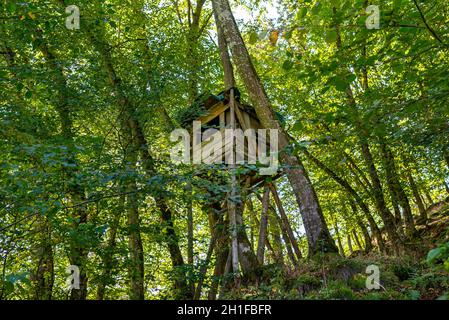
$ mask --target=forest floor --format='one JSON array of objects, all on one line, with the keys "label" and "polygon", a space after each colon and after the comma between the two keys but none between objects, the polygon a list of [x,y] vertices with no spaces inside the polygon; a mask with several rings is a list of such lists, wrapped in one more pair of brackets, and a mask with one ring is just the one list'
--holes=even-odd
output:
[{"label": "forest floor", "polygon": [[[426,224],[417,226],[420,236],[420,240],[413,244],[408,244],[407,252],[398,256],[389,256],[374,252],[364,254],[358,251],[347,257],[327,254],[307,262],[303,262],[296,271],[281,270],[277,267],[269,266],[264,270],[266,280],[255,286],[251,286],[230,294],[229,298],[248,299],[332,299],[355,300],[420,300],[449,299],[449,203],[447,202],[429,211],[429,218]],[[376,265],[379,269],[379,289],[367,289],[367,282],[373,283],[371,279],[372,271],[367,270],[368,265]],[[429,251],[437,247],[444,248],[445,256],[429,264]]]}]

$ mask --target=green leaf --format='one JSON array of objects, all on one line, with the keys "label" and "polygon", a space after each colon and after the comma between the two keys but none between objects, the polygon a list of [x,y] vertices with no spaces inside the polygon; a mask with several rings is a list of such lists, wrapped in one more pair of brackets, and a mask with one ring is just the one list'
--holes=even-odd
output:
[{"label": "green leaf", "polygon": [[255,44],[258,40],[258,35],[255,31],[251,31],[249,35],[249,43],[251,44]]},{"label": "green leaf", "polygon": [[438,247],[438,248],[433,249],[428,252],[427,259],[427,263],[431,264],[432,263],[443,253],[444,249],[442,247]]},{"label": "green leaf", "polygon": [[331,79],[330,82],[338,91],[340,91],[344,92],[348,86],[348,84],[345,78],[340,77],[336,76]]},{"label": "green leaf", "polygon": [[17,8],[16,4],[11,2],[11,3],[8,4],[7,8],[10,13],[14,13],[15,12]]},{"label": "green leaf", "polygon": [[294,125],[292,126],[291,130],[294,131],[301,131],[303,127],[303,124],[301,120],[297,120],[299,121],[296,121]]},{"label": "green leaf", "polygon": [[285,60],[282,66],[282,68],[286,71],[287,71],[291,70],[294,64],[293,63],[291,60]]},{"label": "green leaf", "polygon": [[356,80],[356,75],[352,74],[350,74],[347,78],[347,82],[350,83],[351,83]]},{"label": "green leaf", "polygon": [[5,286],[5,290],[6,294],[8,294],[14,291],[14,284],[8,281],[5,281],[4,286]]},{"label": "green leaf", "polygon": [[419,291],[415,290],[411,290],[409,293],[409,295],[412,301],[413,300],[419,300],[421,296],[421,293]]},{"label": "green leaf", "polygon": [[307,13],[307,8],[304,7],[302,8],[298,11],[298,18],[300,19],[305,17]]},{"label": "green leaf", "polygon": [[33,94],[32,95],[32,91],[28,90],[25,94],[25,98],[28,99],[30,99],[31,98]]},{"label": "green leaf", "polygon": [[325,40],[328,44],[332,44],[336,42],[337,38],[337,32],[335,30],[331,30],[326,32]]}]

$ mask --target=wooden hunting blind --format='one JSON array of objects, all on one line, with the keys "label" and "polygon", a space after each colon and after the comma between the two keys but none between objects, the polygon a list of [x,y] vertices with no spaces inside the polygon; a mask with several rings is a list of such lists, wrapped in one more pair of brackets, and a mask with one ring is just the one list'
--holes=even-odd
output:
[{"label": "wooden hunting blind", "polygon": [[[209,158],[209,163],[221,163],[220,159],[225,160],[230,150],[236,152],[236,159],[243,159],[244,163],[256,163],[258,152],[258,129],[263,129],[254,109],[252,106],[245,104],[240,101],[240,94],[237,88],[231,88],[216,95],[210,94],[200,96],[194,103],[194,107],[202,109],[200,115],[192,120],[201,122],[201,139],[192,138],[192,148],[195,148],[199,143],[203,154],[209,154],[214,150],[222,150],[218,153],[213,152],[213,157]],[[233,129],[241,129],[243,134],[236,138],[243,146],[242,151],[238,148],[228,149],[229,145],[235,141],[226,138],[226,129]],[[245,131],[252,128],[251,132]],[[234,116],[231,114],[234,109]],[[191,133],[195,136],[195,131]],[[265,150],[270,150],[267,146]],[[214,134],[216,137],[211,138]],[[233,108],[230,106],[234,104]]]},{"label": "wooden hunting blind", "polygon": [[[216,94],[204,94],[198,97],[182,118],[181,122],[185,127],[191,127],[191,154],[194,164],[204,163],[209,164],[222,164],[231,165],[228,161],[232,156],[237,165],[241,164],[256,165],[258,169],[269,167],[268,163],[272,164],[267,155],[271,151],[266,131],[259,131],[263,128],[253,107],[240,101],[240,93],[237,88],[232,88]],[[250,178],[249,185],[253,186],[263,180],[256,167],[247,166],[247,171],[241,178],[245,179]],[[230,137],[228,129],[234,129],[235,135]],[[261,156],[265,157],[263,161],[259,161]],[[235,155],[230,155],[231,151]]]}]

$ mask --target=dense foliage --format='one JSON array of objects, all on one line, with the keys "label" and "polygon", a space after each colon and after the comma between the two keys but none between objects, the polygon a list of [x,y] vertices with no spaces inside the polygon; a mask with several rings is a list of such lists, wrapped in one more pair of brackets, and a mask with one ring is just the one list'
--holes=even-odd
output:
[{"label": "dense foliage", "polygon": [[[448,283],[449,103],[449,6],[447,0],[388,0],[379,2],[380,29],[368,29],[366,8],[371,0],[330,0],[230,1],[244,41],[278,120],[291,139],[286,152],[302,159],[318,198],[320,209],[338,253],[309,252],[309,227],[304,224],[291,182],[285,175],[265,179],[258,188],[242,189],[237,201],[241,211],[238,234],[239,243],[247,244],[251,254],[241,258],[242,280],[230,268],[230,227],[225,204],[231,196],[231,172],[223,166],[191,166],[172,163],[170,133],[204,112],[194,99],[206,92],[218,93],[224,90],[223,69],[211,0],[126,0],[28,1],[0,0],[0,299],[141,299],[214,298],[430,299],[447,297]],[[365,267],[370,264],[380,265],[383,290],[365,290]],[[66,28],[66,6],[74,4],[80,8],[80,29]],[[237,85],[244,101],[257,106],[238,71],[240,67],[234,60]],[[79,268],[80,289],[68,290],[66,282],[71,264]],[[267,234],[258,245],[263,217],[267,222]],[[239,179],[255,167],[240,167],[237,172]]]}]

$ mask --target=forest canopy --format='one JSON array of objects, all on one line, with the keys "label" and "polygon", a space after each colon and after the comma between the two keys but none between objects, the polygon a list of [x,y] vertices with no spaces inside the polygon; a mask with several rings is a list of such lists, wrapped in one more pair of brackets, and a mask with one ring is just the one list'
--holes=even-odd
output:
[{"label": "forest canopy", "polygon": [[[449,6],[447,0],[387,0],[378,2],[365,0],[120,0],[26,1],[0,0],[0,300],[173,299],[448,299],[449,287]],[[218,128],[266,130],[276,142],[276,151],[268,151],[280,161],[275,174],[261,174],[261,158],[251,163],[180,163],[173,160],[173,131],[192,133],[191,122],[197,118],[209,123],[202,130]],[[244,154],[251,152],[250,136],[246,136]],[[370,271],[379,276],[370,286]],[[259,139],[266,131],[256,131]]]}]

